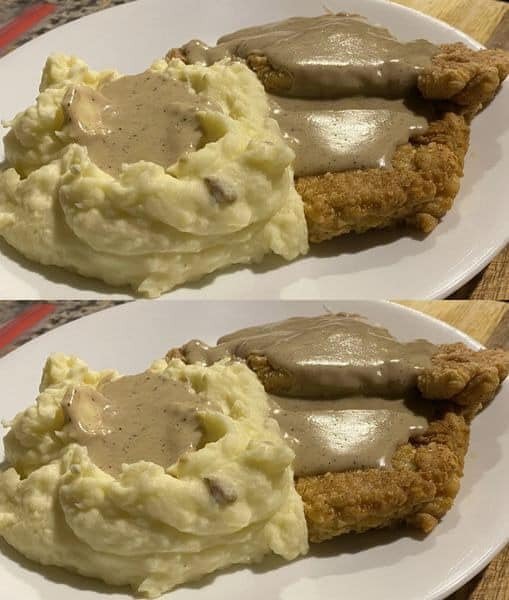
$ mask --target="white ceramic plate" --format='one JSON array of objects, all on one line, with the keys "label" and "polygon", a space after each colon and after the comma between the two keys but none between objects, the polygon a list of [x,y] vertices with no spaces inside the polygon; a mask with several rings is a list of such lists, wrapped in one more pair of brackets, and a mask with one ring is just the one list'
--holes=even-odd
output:
[{"label": "white ceramic plate", "polygon": [[[176,600],[222,600],[226,598],[300,600],[354,599],[429,600],[443,598],[479,571],[509,539],[509,514],[507,510],[509,454],[509,383],[505,383],[493,404],[475,418],[461,490],[454,506],[431,535],[421,541],[401,531],[382,531],[341,537],[332,542],[313,546],[309,555],[292,563],[270,560],[254,568],[231,569],[192,586],[179,588],[166,597]],[[409,309],[384,302],[203,302],[159,302],[139,301],[97,313],[59,328],[29,343],[0,360],[2,404],[0,417],[9,418],[34,401],[43,363],[48,354],[55,351],[78,354],[96,369],[114,367],[125,374],[139,372],[169,349],[195,336],[213,344],[220,335],[238,328],[293,316],[322,314],[325,310],[357,312],[387,327],[402,340],[425,337],[436,343],[461,341],[474,348],[481,347],[476,342],[441,322]],[[128,598],[128,593],[97,583],[93,580],[70,575],[57,568],[43,568],[23,559],[4,544],[0,544],[0,597],[12,600],[91,600],[102,598]]]},{"label": "white ceramic plate", "polygon": [[[472,148],[467,158],[462,188],[454,207],[430,236],[420,239],[400,230],[348,236],[315,247],[308,256],[290,264],[269,257],[261,267],[232,269],[206,278],[200,283],[182,287],[172,293],[171,298],[250,298],[254,299],[347,298],[424,298],[445,296],[477,273],[508,240],[509,204],[505,200],[507,182],[506,163],[509,155],[509,125],[506,112],[509,90],[507,85],[487,111],[475,120],[472,133]],[[170,48],[196,36],[212,44],[221,35],[241,27],[296,15],[313,15],[323,13],[325,5],[333,11],[354,11],[388,27],[402,39],[427,38],[437,43],[461,41],[473,47],[480,47],[473,40],[442,22],[401,6],[380,0],[259,0],[253,2],[234,0],[142,0],[97,13],[43,35],[0,60],[0,119],[6,119],[33,102],[46,56],[55,51],[78,54],[97,69],[113,66],[124,72],[139,72]],[[23,259],[3,243],[0,247],[0,298],[77,298],[122,297],[115,289],[67,273],[60,269],[39,267]]]}]

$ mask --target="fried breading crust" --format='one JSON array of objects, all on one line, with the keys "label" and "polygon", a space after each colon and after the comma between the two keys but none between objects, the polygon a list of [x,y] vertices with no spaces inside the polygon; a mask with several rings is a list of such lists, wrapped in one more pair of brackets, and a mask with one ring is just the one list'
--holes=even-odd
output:
[{"label": "fried breading crust", "polygon": [[455,105],[456,110],[470,119],[493,99],[500,86],[509,73],[509,52],[499,49],[475,51],[461,43],[440,45],[440,52],[432,58],[431,65],[420,74],[418,80],[418,88],[424,98],[435,100],[446,100]]},{"label": "fried breading crust", "polygon": [[458,342],[457,344],[443,345],[439,347],[439,352],[432,357],[432,367],[418,377],[418,387],[424,398],[435,400],[446,400],[456,405],[463,416],[469,421],[487,403],[492,399],[500,384],[509,375],[509,352],[500,349],[488,350],[477,352]]},{"label": "fried breading crust", "polygon": [[310,242],[320,242],[352,231],[358,233],[377,228],[384,228],[400,224],[406,224],[428,233],[438,224],[439,220],[451,207],[460,186],[464,160],[469,140],[469,127],[463,117],[452,113],[446,113],[442,118],[431,123],[427,133],[415,137],[408,143],[398,147],[393,156],[392,169],[379,169],[351,170],[342,172],[296,178],[296,189],[303,199]]},{"label": "fried breading crust", "polygon": [[[472,350],[461,343],[441,345],[431,359],[432,365],[418,377],[417,385],[425,401],[433,401],[435,413],[426,432],[399,447],[392,458],[392,469],[368,469],[296,478],[296,489],[302,498],[307,521],[310,541],[319,542],[350,532],[361,532],[371,529],[406,524],[425,533],[429,533],[450,508],[459,489],[469,438],[469,423],[474,415],[493,398],[502,381],[509,373],[509,352],[502,350]],[[257,375],[268,393],[284,395],[293,388],[292,378],[289,373],[273,368],[265,356],[249,355],[246,363]],[[185,361],[186,357],[181,349],[173,349],[167,355],[167,359],[178,358]]]},{"label": "fried breading crust", "polygon": [[428,534],[452,505],[459,488],[465,454],[468,447],[469,428],[462,416],[447,412],[443,417],[431,422],[426,434],[398,448],[392,459],[392,469],[370,469],[296,478],[296,488],[303,500],[310,541],[319,542],[350,532],[362,532],[368,529],[386,527],[406,523]]}]

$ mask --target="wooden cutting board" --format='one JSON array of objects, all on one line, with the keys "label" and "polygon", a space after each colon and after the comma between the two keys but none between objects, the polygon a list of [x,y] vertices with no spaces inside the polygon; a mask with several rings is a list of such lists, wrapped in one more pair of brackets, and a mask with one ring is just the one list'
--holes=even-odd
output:
[{"label": "wooden cutting board", "polygon": [[490,300],[482,301],[449,300],[445,301],[397,301],[400,303],[420,311],[445,322],[462,331],[488,347],[503,347],[509,350],[509,304]]},{"label": "wooden cutting board", "polygon": [[466,33],[481,43],[486,44],[491,37],[509,9],[508,5],[495,0],[394,0],[398,3],[418,10],[442,20]]},{"label": "wooden cutting board", "polygon": [[[491,347],[503,347],[509,350],[509,304],[492,301],[449,301],[401,301],[400,303],[420,311],[443,321],[466,333],[486,346]],[[509,545],[491,563],[485,570],[451,596],[446,600],[509,600]]]}]

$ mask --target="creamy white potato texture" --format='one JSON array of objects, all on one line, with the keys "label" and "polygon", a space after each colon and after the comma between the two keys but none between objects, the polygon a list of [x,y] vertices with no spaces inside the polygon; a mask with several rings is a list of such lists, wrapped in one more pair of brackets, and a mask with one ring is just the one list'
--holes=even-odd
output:
[{"label": "creamy white potato texture", "polygon": [[[290,260],[307,251],[307,231],[302,202],[294,187],[292,170],[293,152],[285,143],[275,121],[269,118],[269,106],[263,87],[253,73],[241,63],[219,63],[212,66],[186,65],[179,60],[155,62],[149,69],[163,76],[186,82],[194,92],[213,102],[220,110],[203,110],[198,114],[204,140],[199,149],[185,153],[175,164],[165,167],[146,160],[123,165],[119,174],[107,173],[90,160],[87,147],[74,143],[62,104],[66,91],[78,85],[97,89],[121,75],[114,71],[93,72],[81,59],[55,54],[46,63],[36,104],[16,116],[4,141],[6,157],[10,168],[0,174],[0,235],[26,257],[43,264],[57,265],[114,285],[129,285],[143,295],[154,297],[176,286],[231,264],[258,262],[270,251]],[[219,177],[235,200],[221,203],[205,182]]]},{"label": "creamy white potato texture", "polygon": [[[292,466],[293,453],[284,443],[276,423],[270,416],[266,393],[255,376],[244,364],[186,365],[179,360],[155,362],[150,371],[185,383],[198,394],[204,394],[216,409],[200,414],[206,443],[200,449],[188,453],[168,469],[146,461],[123,465],[119,476],[111,476],[100,469],[89,459],[86,447],[78,445],[66,436],[62,400],[67,390],[78,385],[96,386],[120,376],[114,371],[93,372],[78,358],[56,354],[49,357],[44,370],[37,403],[15,417],[5,438],[6,459],[13,466],[0,473],[0,535],[25,556],[41,563],[61,566],[81,574],[98,578],[112,584],[128,584],[145,595],[154,597],[180,584],[228,565],[258,561],[271,551],[289,560],[307,551],[307,530],[301,500],[294,487]],[[234,486],[238,498],[228,505],[215,502],[203,479],[210,477],[219,477]]]}]

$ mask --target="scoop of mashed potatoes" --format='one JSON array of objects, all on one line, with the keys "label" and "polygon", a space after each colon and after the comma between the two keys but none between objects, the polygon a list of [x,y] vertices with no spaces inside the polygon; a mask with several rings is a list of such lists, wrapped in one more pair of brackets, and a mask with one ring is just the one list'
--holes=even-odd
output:
[{"label": "scoop of mashed potatoes", "polygon": [[[62,401],[68,389],[83,385],[95,388],[120,376],[114,371],[93,372],[78,358],[55,354],[46,363],[36,404],[16,416],[5,439],[6,460],[13,466],[0,474],[0,535],[12,546],[29,558],[44,564],[56,565],[118,585],[127,584],[152,598],[178,585],[228,565],[258,561],[268,553],[273,552],[289,560],[307,551],[307,531],[301,500],[294,488],[292,467],[293,453],[284,443],[276,423],[270,416],[266,393],[254,374],[244,364],[184,365],[180,360],[156,361],[149,371],[183,383],[212,402],[215,409],[200,414],[206,445],[187,453],[167,469],[146,460],[122,465],[121,472],[115,476],[108,474],[91,461],[86,447],[75,443],[66,432]],[[235,489],[235,500],[227,503],[217,502],[206,483],[214,478],[226,481]]]},{"label": "scoop of mashed potatoes", "polygon": [[307,251],[307,231],[302,202],[294,187],[291,166],[294,155],[283,139],[276,122],[269,117],[269,106],[263,87],[252,72],[240,63],[220,63],[212,66],[186,65],[179,60],[155,62],[149,69],[152,73],[183,82],[218,109],[204,109],[198,113],[204,140],[197,150],[185,153],[175,164],[164,166],[147,161],[124,163],[119,173],[106,172],[91,160],[87,146],[75,143],[62,103],[68,91],[75,86],[87,86],[94,90],[122,76],[114,71],[93,72],[81,59],[55,54],[46,63],[36,104],[16,116],[4,141],[6,158],[11,167],[0,174],[0,235],[26,257],[43,264],[60,266],[114,285],[129,285],[143,295],[154,297],[176,286],[231,264],[258,262],[268,253],[273,252],[289,260]]}]

